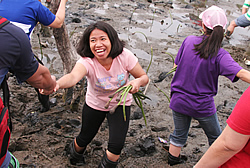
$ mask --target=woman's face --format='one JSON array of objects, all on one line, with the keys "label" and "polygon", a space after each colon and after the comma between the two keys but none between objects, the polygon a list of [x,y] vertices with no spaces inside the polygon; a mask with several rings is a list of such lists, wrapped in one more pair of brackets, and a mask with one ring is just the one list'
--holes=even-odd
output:
[{"label": "woman's face", "polygon": [[90,48],[92,52],[98,60],[105,59],[107,58],[111,50],[111,43],[109,38],[107,34],[103,31],[98,29],[94,29],[91,33],[89,38]]}]

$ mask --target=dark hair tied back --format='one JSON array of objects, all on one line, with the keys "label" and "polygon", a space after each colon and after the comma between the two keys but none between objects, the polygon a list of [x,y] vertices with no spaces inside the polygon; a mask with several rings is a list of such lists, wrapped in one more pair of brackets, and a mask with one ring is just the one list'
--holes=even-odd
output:
[{"label": "dark hair tied back", "polygon": [[194,49],[197,53],[197,55],[200,55],[200,58],[208,59],[211,55],[211,57],[217,56],[218,52],[221,47],[221,45],[224,35],[224,30],[222,26],[215,26],[213,30],[209,29],[206,26],[206,32],[201,43],[194,45],[195,48]]}]

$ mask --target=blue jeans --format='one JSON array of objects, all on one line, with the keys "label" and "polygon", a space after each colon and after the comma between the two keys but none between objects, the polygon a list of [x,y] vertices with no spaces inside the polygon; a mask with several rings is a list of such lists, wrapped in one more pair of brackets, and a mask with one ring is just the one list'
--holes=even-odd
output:
[{"label": "blue jeans", "polygon": [[[188,134],[192,117],[173,111],[172,110],[174,123],[175,128],[173,133],[171,134],[170,135],[170,143],[175,146],[179,147],[183,147],[185,144],[187,140],[188,136]],[[209,145],[211,145],[221,133],[221,130],[217,116],[216,112],[214,115],[207,117],[195,118],[193,118],[197,120],[207,136]]]}]

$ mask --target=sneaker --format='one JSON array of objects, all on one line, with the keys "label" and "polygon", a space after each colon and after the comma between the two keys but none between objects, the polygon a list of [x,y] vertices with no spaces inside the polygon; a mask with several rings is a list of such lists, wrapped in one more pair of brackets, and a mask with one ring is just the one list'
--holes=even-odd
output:
[{"label": "sneaker", "polygon": [[245,65],[249,66],[250,64],[250,60],[245,60]]},{"label": "sneaker", "polygon": [[168,154],[168,164],[171,166],[178,164],[180,164],[184,163],[187,159],[187,157],[183,155],[179,155],[179,157],[176,157],[172,155],[169,153]]},{"label": "sneaker", "polygon": [[229,40],[231,37],[230,37],[232,33],[231,32],[227,30],[225,34],[224,33],[225,38]]}]

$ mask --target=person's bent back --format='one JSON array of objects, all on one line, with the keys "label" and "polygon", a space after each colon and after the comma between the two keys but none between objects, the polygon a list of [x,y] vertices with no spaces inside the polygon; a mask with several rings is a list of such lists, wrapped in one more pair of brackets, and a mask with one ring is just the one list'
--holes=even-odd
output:
[{"label": "person's bent back", "polygon": [[0,81],[1,83],[6,73],[10,70],[14,73],[17,78],[19,83],[26,81],[30,83],[33,86],[39,88],[53,91],[53,89],[55,86],[55,81],[52,79],[48,69],[37,62],[31,49],[30,41],[24,32],[19,28],[10,23],[1,29],[0,30]]},{"label": "person's bent back", "polygon": [[[34,87],[43,89],[47,91],[46,93],[52,93],[56,83],[55,81],[55,77],[52,78],[50,73],[48,69],[42,65],[37,62],[32,51],[29,39],[22,29],[10,23],[9,23],[1,28],[0,29],[0,84],[1,84],[6,74],[10,71],[15,75],[19,83],[26,81]],[[10,162],[13,157],[8,151],[1,151],[1,156],[6,157],[3,163],[0,167],[8,167]]]}]

